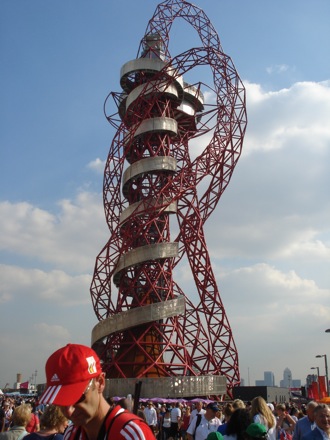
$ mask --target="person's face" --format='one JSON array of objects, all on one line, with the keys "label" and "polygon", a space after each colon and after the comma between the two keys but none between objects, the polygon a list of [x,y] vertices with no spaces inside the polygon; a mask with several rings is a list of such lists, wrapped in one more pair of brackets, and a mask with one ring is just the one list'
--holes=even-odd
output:
[{"label": "person's face", "polygon": [[62,423],[58,426],[58,432],[61,434],[63,434],[66,429],[68,425],[68,420]]},{"label": "person's face", "polygon": [[316,406],[310,406],[306,409],[306,413],[308,417],[311,421],[314,421],[314,411]]},{"label": "person's face", "polygon": [[198,411],[199,412],[202,408],[202,402],[197,402],[196,404],[196,408]]},{"label": "person's face", "polygon": [[205,417],[207,420],[210,420],[216,417],[216,412],[214,412],[211,408],[207,408],[206,410]]},{"label": "person's face", "polygon": [[318,427],[324,431],[328,432],[330,429],[330,410],[329,408],[325,408],[321,410],[320,410],[315,413],[315,422]]},{"label": "person's face", "polygon": [[77,426],[86,426],[90,421],[94,419],[98,411],[100,400],[105,383],[104,374],[99,376],[99,377],[92,379],[82,396],[75,404],[68,406],[62,406],[60,407],[64,416],[73,422]]}]

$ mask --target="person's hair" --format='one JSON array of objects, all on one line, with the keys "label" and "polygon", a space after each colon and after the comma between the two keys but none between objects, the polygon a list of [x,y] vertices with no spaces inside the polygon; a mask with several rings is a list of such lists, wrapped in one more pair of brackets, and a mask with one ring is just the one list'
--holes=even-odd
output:
[{"label": "person's hair", "polygon": [[253,421],[254,416],[258,414],[262,416],[265,420],[267,424],[267,429],[272,428],[275,426],[276,422],[272,412],[264,398],[260,397],[262,396],[257,396],[252,400],[251,404],[251,408],[250,412],[252,420]]},{"label": "person's hair", "polygon": [[319,404],[315,407],[314,411],[314,415],[315,414],[325,409],[329,410],[329,406],[326,404],[321,403],[323,404]]},{"label": "person's hair", "polygon": [[67,422],[67,419],[63,414],[61,410],[58,406],[52,405],[50,405],[46,407],[46,408],[40,419],[40,425],[41,429],[58,429],[64,424]]},{"label": "person's hair", "polygon": [[291,407],[290,412],[289,412],[291,416],[296,415],[297,415],[299,411],[298,408],[294,407]]},{"label": "person's hair", "polygon": [[144,420],[145,421],[146,421],[146,417],[143,410],[142,409],[138,409],[137,414],[137,416]]},{"label": "person's hair", "polygon": [[224,408],[223,410],[223,414],[227,417],[230,417],[234,411],[233,405],[231,403],[227,403]]},{"label": "person's hair", "polygon": [[245,408],[239,408],[235,410],[234,410],[227,424],[226,433],[227,435],[236,434],[237,436],[237,440],[242,440],[244,437],[245,430],[246,430],[250,423],[250,416],[249,411]]},{"label": "person's hair", "polygon": [[12,424],[16,426],[26,426],[29,422],[31,418],[31,406],[28,404],[22,404],[15,408],[15,409],[12,416]]},{"label": "person's hair", "polygon": [[286,411],[287,409],[285,404],[278,404],[277,406],[276,404],[276,409],[279,410]]},{"label": "person's hair", "polygon": [[315,409],[318,404],[316,403],[318,402],[313,401],[309,401],[311,402],[308,402],[305,408],[307,410],[311,408]]},{"label": "person's hair", "polygon": [[304,417],[304,415],[303,411],[299,410],[297,416],[298,419],[300,419]]},{"label": "person's hair", "polygon": [[243,408],[247,407],[246,406],[244,402],[240,399],[236,399],[234,400],[232,405],[234,409]]}]

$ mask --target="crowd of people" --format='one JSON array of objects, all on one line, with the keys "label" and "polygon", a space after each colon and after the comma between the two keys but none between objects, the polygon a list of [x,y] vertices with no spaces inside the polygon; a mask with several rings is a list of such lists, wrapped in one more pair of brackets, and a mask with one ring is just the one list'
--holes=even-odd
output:
[{"label": "crowd of people", "polygon": [[[285,404],[267,403],[262,397],[257,396],[250,402],[244,402],[239,399],[225,403],[221,402],[204,404],[202,400],[193,404],[188,403],[178,403],[166,406],[148,401],[146,407],[142,406],[142,415],[159,440],[205,440],[210,432],[218,432],[222,435],[224,440],[244,440],[246,436],[246,429],[252,423],[265,426],[268,440],[300,440],[317,426],[314,421],[314,412],[316,408],[322,407],[324,411],[328,411],[328,405],[322,406],[313,401],[300,405],[291,402]],[[330,434],[330,411],[328,417]]]},{"label": "crowd of people", "polygon": [[60,408],[54,405],[42,405],[36,406],[36,398],[26,400],[22,397],[14,398],[4,396],[1,401],[0,412],[0,440],[20,440],[24,438],[26,440],[63,440],[64,433],[69,423],[69,421],[63,414]]},{"label": "crowd of people", "polygon": [[90,347],[74,344],[69,344],[51,355],[46,364],[47,388],[37,402],[33,399],[26,401],[3,396],[0,402],[0,440],[69,440],[231,440],[330,440],[330,408],[325,404],[320,404],[312,401],[305,405],[286,403],[267,402],[260,396],[255,397],[250,403],[237,399],[230,402],[209,402],[205,404],[201,401],[170,404],[166,405],[151,401],[139,406],[137,414],[133,414],[132,402],[125,399],[119,402],[104,398],[105,378],[98,356]]}]

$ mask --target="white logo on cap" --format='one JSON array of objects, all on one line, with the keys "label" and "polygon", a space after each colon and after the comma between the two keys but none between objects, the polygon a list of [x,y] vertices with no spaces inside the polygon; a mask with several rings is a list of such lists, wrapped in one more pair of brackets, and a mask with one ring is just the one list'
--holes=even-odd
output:
[{"label": "white logo on cap", "polygon": [[56,382],[60,381],[60,380],[56,373],[52,376],[51,381],[52,382]]},{"label": "white logo on cap", "polygon": [[92,374],[97,373],[96,362],[94,357],[92,356],[87,358],[86,359],[88,363],[88,370],[90,374]]}]

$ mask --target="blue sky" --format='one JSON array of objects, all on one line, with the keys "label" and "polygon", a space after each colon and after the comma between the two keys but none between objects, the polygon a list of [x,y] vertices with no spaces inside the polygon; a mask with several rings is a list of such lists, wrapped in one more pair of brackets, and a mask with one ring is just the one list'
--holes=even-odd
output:
[{"label": "blue sky", "polygon": [[[96,256],[108,239],[102,204],[102,170],[114,132],[103,116],[103,102],[110,91],[119,91],[119,72],[122,65],[136,56],[140,40],[159,1],[152,0],[116,2],[108,0],[88,1],[1,0],[0,5],[1,100],[0,161],[0,350],[1,354],[0,387],[16,381],[16,373],[21,373],[26,381],[36,369],[41,382],[44,378],[44,363],[50,353],[68,342],[90,343],[91,329],[96,323],[89,294],[89,289]],[[223,299],[239,352],[241,375],[247,381],[248,370],[252,386],[255,379],[263,379],[263,371],[274,371],[277,384],[287,366],[292,370],[293,378],[304,379],[312,366],[319,366],[322,374],[323,364],[315,355],[329,352],[330,336],[323,331],[330,326],[330,207],[329,203],[330,93],[329,21],[330,5],[329,0],[229,1],[200,0],[195,2],[208,16],[218,32],[224,52],[232,58],[247,91],[248,128],[242,154],[232,179],[207,227],[209,249]],[[173,26],[171,37],[171,56],[200,44],[192,28],[178,20]],[[181,286],[189,286],[191,276],[188,270],[182,274]]]}]

